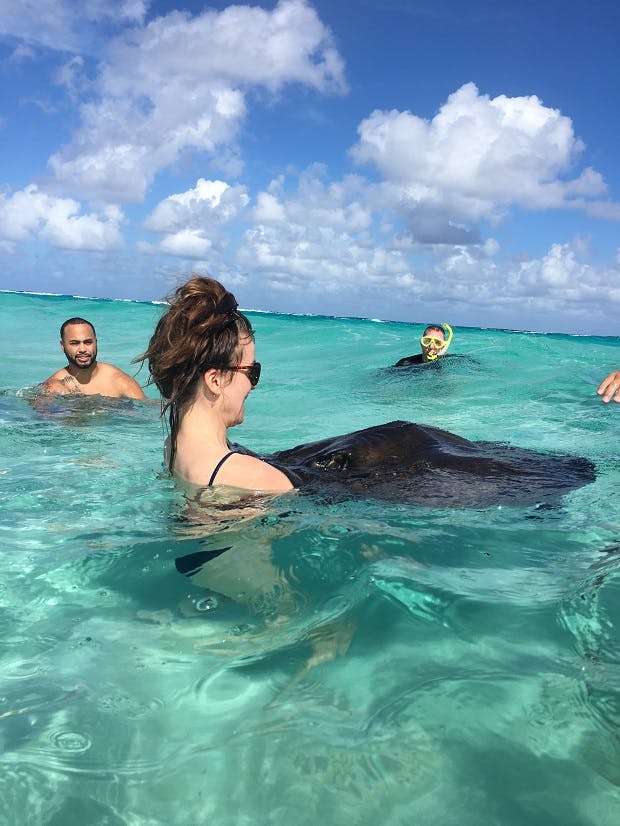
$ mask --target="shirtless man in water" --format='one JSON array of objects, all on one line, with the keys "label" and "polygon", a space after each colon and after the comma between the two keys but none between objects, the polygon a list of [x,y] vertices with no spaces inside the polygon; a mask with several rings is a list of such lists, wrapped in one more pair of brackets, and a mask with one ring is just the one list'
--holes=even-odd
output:
[{"label": "shirtless man in water", "polygon": [[121,398],[144,399],[145,395],[138,383],[130,376],[115,366],[97,361],[97,340],[95,330],[92,324],[83,318],[74,317],[67,320],[62,324],[60,332],[61,336],[60,345],[68,361],[68,365],[59,370],[42,383],[41,388],[44,393],[51,394],[67,395],[71,394],[98,395]]}]

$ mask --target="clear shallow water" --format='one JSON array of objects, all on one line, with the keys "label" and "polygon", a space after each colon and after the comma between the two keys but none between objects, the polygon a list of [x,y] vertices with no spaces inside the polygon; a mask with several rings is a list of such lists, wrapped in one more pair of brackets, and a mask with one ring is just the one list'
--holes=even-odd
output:
[{"label": "clear shallow water", "polygon": [[[161,308],[144,304],[0,294],[0,477],[3,505],[0,527],[0,796],[5,824],[34,824],[374,824],[616,824],[620,807],[620,454],[620,405],[603,406],[593,392],[603,375],[620,366],[620,340],[457,329],[452,352],[464,355],[435,370],[392,372],[384,367],[416,350],[417,325],[252,314],[264,377],[246,405],[246,422],[233,437],[257,451],[270,451],[394,419],[431,423],[472,439],[502,440],[524,447],[584,455],[596,462],[597,481],[566,496],[558,508],[429,509],[372,501],[331,504],[294,494],[246,511],[227,511],[225,523],[198,524],[161,468],[162,430],[153,391],[150,404],[80,399],[33,407],[25,391],[63,364],[57,343],[59,323],[75,313],[94,320],[99,336],[99,357],[132,372],[131,358],[142,351]],[[174,559],[229,545],[232,549],[191,578],[178,573]]]}]

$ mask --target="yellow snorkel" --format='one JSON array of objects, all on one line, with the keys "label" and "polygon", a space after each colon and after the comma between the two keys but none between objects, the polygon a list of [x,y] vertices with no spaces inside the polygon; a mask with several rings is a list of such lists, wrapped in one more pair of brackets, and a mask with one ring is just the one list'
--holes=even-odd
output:
[{"label": "yellow snorkel", "polygon": [[453,331],[449,323],[442,323],[441,327],[444,331],[444,336],[447,332],[447,338],[443,341],[437,338],[430,336],[422,336],[420,339],[420,343],[424,349],[431,346],[434,342],[435,346],[441,345],[437,353],[426,352],[426,359],[429,361],[435,361],[439,356],[443,356],[446,352],[453,338]]}]

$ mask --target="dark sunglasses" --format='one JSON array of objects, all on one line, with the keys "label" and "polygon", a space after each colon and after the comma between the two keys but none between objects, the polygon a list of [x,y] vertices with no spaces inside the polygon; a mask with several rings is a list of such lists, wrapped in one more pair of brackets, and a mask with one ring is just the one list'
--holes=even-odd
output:
[{"label": "dark sunglasses", "polygon": [[259,381],[261,373],[261,365],[259,362],[255,362],[251,365],[243,365],[229,368],[235,371],[245,371],[252,387],[255,387]]}]

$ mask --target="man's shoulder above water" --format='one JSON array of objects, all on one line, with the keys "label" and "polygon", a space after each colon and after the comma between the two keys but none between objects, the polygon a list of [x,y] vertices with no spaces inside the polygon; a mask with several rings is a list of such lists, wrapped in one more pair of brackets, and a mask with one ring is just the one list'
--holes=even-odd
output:
[{"label": "man's shoulder above water", "polygon": [[422,353],[418,353],[418,354],[407,357],[401,358],[393,367],[403,367],[415,365],[424,363],[424,357]]},{"label": "man's shoulder above water", "polygon": [[61,395],[73,395],[77,394],[144,399],[145,395],[138,383],[130,376],[119,368],[103,362],[97,362],[95,368],[91,371],[81,371],[76,375],[69,371],[67,367],[63,367],[42,383],[40,387],[43,393]]}]

